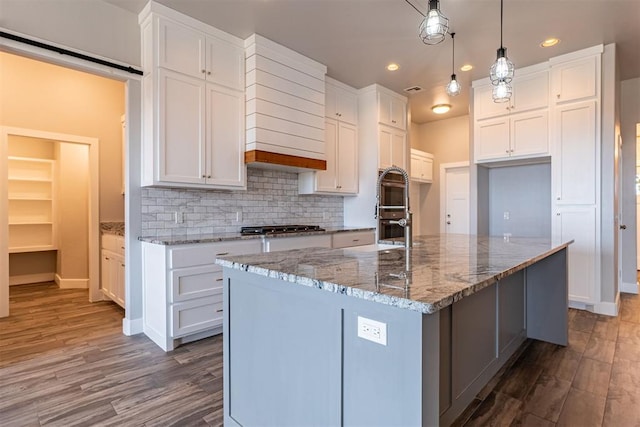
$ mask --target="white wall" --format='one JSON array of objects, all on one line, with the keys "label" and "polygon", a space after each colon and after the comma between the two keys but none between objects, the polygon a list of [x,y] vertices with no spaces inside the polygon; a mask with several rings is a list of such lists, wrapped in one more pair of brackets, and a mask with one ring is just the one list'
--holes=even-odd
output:
[{"label": "white wall", "polygon": [[469,161],[469,115],[422,124],[411,123],[411,147],[434,154],[434,171],[433,184],[419,185],[419,195],[417,189],[411,201],[411,205],[414,217],[419,216],[419,229],[414,234],[438,234],[440,230],[440,164],[447,163]]},{"label": "white wall", "polygon": [[640,123],[640,78],[621,81],[621,118],[622,152],[622,213],[621,223],[627,225],[627,230],[622,233],[621,253],[623,265],[621,291],[638,293],[637,280],[637,213],[635,185],[637,146],[636,124]]},{"label": "white wall", "polygon": [[140,34],[136,14],[102,1],[58,0],[0,0],[0,27],[9,30],[63,46],[138,67],[141,63],[140,46]]}]

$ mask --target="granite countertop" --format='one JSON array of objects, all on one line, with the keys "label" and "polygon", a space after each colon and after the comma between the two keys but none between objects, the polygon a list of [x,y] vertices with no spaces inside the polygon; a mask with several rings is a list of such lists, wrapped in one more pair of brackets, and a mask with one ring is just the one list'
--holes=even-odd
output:
[{"label": "granite countertop", "polygon": [[193,244],[194,243],[209,243],[238,240],[259,239],[263,237],[270,238],[277,238],[292,237],[308,235],[312,235],[331,234],[343,232],[368,231],[374,231],[376,228],[367,228],[342,226],[344,227],[328,227],[323,231],[313,231],[273,234],[259,235],[243,235],[239,232],[231,233],[205,234],[182,235],[154,237],[148,237],[142,236],[137,239],[141,241],[155,244],[166,245]]},{"label": "granite countertop", "polygon": [[218,258],[216,264],[297,284],[352,296],[427,314],[433,313],[496,282],[505,277],[567,247],[570,242],[557,245],[545,238],[511,238],[508,242],[501,237],[483,237],[466,235],[445,234],[441,235],[415,237],[413,246],[408,257],[403,246],[378,251],[375,246],[338,249],[325,249],[315,248]]},{"label": "granite countertop", "polygon": [[100,230],[102,234],[111,234],[121,236],[125,236],[125,226],[124,222],[100,222]]}]

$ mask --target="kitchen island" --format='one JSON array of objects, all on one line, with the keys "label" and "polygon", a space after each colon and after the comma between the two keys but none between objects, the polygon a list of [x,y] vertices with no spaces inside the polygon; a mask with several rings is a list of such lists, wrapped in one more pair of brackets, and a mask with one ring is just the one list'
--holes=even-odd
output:
[{"label": "kitchen island", "polygon": [[224,267],[224,399],[225,425],[323,425],[449,425],[528,337],[567,346],[567,243],[554,244],[547,239],[482,237],[452,234],[416,237],[413,249],[382,249],[378,247],[351,249],[308,249],[219,258],[216,262]]}]

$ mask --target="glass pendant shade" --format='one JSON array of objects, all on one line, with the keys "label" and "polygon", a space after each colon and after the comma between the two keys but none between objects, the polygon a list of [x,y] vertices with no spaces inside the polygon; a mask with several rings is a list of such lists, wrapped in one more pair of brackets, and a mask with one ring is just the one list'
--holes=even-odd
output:
[{"label": "glass pendant shade", "polygon": [[497,51],[497,59],[492,65],[490,69],[490,79],[492,84],[496,85],[502,81],[509,83],[512,81],[514,74],[515,69],[514,65],[506,56],[506,48],[501,47]]},{"label": "glass pendant shade", "polygon": [[512,88],[510,84],[503,80],[497,83],[493,88],[492,94],[494,102],[499,103],[506,102],[510,100],[512,93]]},{"label": "glass pendant shade", "polygon": [[429,10],[422,22],[419,29],[419,35],[423,43],[430,45],[438,44],[444,40],[448,31],[448,19],[439,10],[439,0],[429,0]]},{"label": "glass pendant shade", "polygon": [[457,82],[455,73],[451,75],[451,80],[446,87],[446,93],[450,96],[456,96],[460,94],[461,92],[461,87],[459,83]]}]

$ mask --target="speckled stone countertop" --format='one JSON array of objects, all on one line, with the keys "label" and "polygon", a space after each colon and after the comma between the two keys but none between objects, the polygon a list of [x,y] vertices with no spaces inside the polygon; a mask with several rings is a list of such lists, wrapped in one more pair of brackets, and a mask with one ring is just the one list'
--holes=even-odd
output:
[{"label": "speckled stone countertop", "polygon": [[223,257],[216,260],[219,265],[306,286],[351,296],[428,314],[435,312],[494,283],[498,280],[525,268],[546,257],[567,247],[570,242],[554,246],[549,239],[535,238],[512,238],[507,242],[501,237],[483,237],[464,235],[443,234],[434,236],[421,236],[414,238],[414,246],[409,252],[408,261],[404,247],[377,251],[372,248],[321,249],[317,248],[275,252],[246,256]]},{"label": "speckled stone countertop", "polygon": [[137,239],[144,242],[162,245],[172,245],[202,243],[208,243],[237,240],[258,239],[263,237],[274,238],[294,237],[307,235],[330,234],[345,232],[368,231],[374,231],[376,228],[367,228],[342,226],[344,227],[328,227],[323,231],[313,231],[275,234],[257,235],[241,235],[240,232],[230,233],[206,234],[182,235],[154,237],[148,237],[142,236]]},{"label": "speckled stone countertop", "polygon": [[122,236],[124,236],[125,232],[125,226],[124,222],[100,222],[100,229],[102,234],[112,234]]}]

